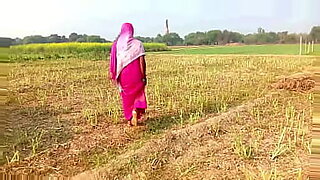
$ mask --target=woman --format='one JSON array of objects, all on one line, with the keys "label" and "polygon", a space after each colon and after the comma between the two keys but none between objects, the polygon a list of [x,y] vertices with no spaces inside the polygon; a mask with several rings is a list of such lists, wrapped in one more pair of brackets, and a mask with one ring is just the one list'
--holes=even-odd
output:
[{"label": "woman", "polygon": [[137,126],[138,121],[141,119],[145,112],[147,105],[145,93],[146,79],[146,72],[145,53],[143,45],[139,40],[133,38],[134,30],[132,24],[128,23],[123,23],[120,34],[113,44],[111,48],[110,63],[110,77],[115,83],[119,87],[125,119],[128,120],[128,125],[132,126]]}]

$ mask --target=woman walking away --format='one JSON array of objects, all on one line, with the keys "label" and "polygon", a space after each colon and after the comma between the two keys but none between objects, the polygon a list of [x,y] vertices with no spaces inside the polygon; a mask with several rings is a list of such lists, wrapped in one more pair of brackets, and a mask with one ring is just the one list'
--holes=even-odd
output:
[{"label": "woman walking away", "polygon": [[124,111],[124,115],[130,126],[137,126],[138,121],[140,120],[144,114],[147,107],[145,92],[145,87],[147,82],[146,77],[146,72],[145,53],[143,45],[139,40],[133,38],[134,30],[132,24],[128,23],[123,23],[120,34],[113,44],[111,48],[110,63],[110,77],[115,83],[119,88],[122,101],[122,106]]}]

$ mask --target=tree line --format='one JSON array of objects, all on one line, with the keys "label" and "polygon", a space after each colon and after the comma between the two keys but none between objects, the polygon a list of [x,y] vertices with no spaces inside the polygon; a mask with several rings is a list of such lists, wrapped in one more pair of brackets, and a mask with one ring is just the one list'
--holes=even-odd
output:
[{"label": "tree line", "polygon": [[226,30],[220,31],[222,30],[213,30],[206,32],[195,32],[187,34],[183,39],[176,33],[170,33],[163,35],[158,34],[155,38],[146,37],[142,37],[138,36],[139,37],[135,37],[143,42],[149,42],[165,43],[170,46],[171,45],[224,45],[230,43],[255,44],[285,44],[300,43],[300,36],[302,36],[304,40],[311,41],[313,40],[316,43],[320,42],[320,26],[316,26],[311,29],[309,34],[306,33],[302,34],[292,33],[288,33],[288,31],[280,32],[267,32],[262,28],[258,28],[257,33],[247,34],[245,35],[240,33]]},{"label": "tree line", "polygon": [[[312,40],[316,43],[320,42],[320,26],[314,26],[311,30],[309,34],[306,33],[302,34],[292,33],[288,33],[288,31],[280,32],[267,32],[262,28],[258,28],[257,33],[246,34],[225,30],[212,30],[205,32],[196,32],[190,33],[184,37],[184,39],[180,37],[178,33],[174,33],[174,32],[163,35],[159,34],[155,37],[145,37],[137,36],[136,38],[146,43],[164,43],[170,46],[179,45],[224,45],[230,43],[253,44],[286,44],[299,43],[301,35],[304,38],[302,39],[310,41]],[[18,38],[14,39],[8,38],[0,38],[0,47],[23,44],[40,43],[50,43],[73,42],[98,42],[102,43],[107,42],[111,42],[97,35],[89,35],[83,34],[71,33],[68,37],[62,36],[55,34],[45,37],[38,35],[31,36],[27,36],[22,39]]]},{"label": "tree line", "polygon": [[39,43],[53,43],[72,42],[98,42],[100,43],[111,42],[97,35],[89,35],[83,34],[71,33],[68,37],[64,36],[60,36],[57,34],[53,34],[49,36],[45,36],[37,35],[27,36],[21,39],[21,38],[12,39],[10,38],[1,38],[0,36],[0,47],[6,47],[12,45],[28,44]]}]

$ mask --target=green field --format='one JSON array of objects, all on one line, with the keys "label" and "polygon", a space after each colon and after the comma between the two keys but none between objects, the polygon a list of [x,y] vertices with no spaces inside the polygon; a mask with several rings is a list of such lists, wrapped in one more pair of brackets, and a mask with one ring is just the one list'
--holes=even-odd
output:
[{"label": "green field", "polygon": [[[298,55],[299,53],[299,45],[297,44],[288,44],[284,45],[255,45],[233,46],[210,46],[188,47],[172,47],[172,51],[165,52],[163,53],[170,54],[241,54],[248,55],[261,54],[288,55]],[[309,53],[315,55],[320,54],[320,46],[318,43],[314,48],[315,53]],[[305,46],[303,46],[302,52],[305,56]]]},{"label": "green field", "polygon": [[9,48],[4,48],[0,47],[0,62],[7,62],[9,58],[8,57],[9,52]]},{"label": "green field", "polygon": [[[67,43],[54,43],[32,44],[18,45],[10,47],[10,60],[27,60],[60,59],[69,59],[73,58],[78,59],[97,60],[101,60],[106,59],[109,55],[112,43],[84,43],[71,42]],[[161,43],[144,43],[144,47],[146,52],[166,51],[169,50],[165,44]]]}]

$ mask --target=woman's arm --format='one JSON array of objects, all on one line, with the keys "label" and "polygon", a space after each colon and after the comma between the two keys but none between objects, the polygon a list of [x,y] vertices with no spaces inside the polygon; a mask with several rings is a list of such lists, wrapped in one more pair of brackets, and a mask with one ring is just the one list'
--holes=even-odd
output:
[{"label": "woman's arm", "polygon": [[139,60],[140,62],[140,67],[142,75],[143,81],[145,81],[145,85],[146,83],[146,66],[145,57],[144,56],[140,56]]}]

